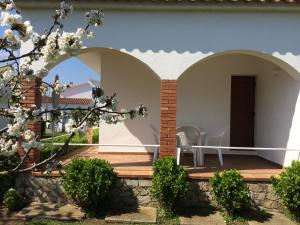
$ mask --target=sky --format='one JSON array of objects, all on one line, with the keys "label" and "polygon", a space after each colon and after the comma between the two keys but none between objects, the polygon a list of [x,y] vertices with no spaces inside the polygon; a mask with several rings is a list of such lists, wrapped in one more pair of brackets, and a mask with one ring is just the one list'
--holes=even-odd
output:
[{"label": "sky", "polygon": [[88,78],[99,80],[100,78],[99,74],[98,74],[93,70],[75,57],[73,57],[64,61],[57,65],[52,69],[50,70],[48,75],[45,79],[45,81],[49,82],[53,81],[56,74],[60,75],[59,76],[59,80],[63,83],[67,83],[72,82],[75,84],[83,83],[87,81]]}]

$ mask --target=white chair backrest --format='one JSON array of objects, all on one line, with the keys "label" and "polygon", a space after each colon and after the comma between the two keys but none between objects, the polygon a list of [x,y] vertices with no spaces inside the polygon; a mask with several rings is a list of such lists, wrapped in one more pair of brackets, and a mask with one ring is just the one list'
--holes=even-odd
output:
[{"label": "white chair backrest", "polygon": [[[199,143],[200,135],[200,131],[197,127],[191,126],[184,126],[177,128],[176,132],[178,135],[181,142],[181,136],[183,139],[183,133],[187,141],[188,145],[198,145]],[[182,145],[184,144],[182,143],[181,143]]]},{"label": "white chair backrest", "polygon": [[224,136],[227,130],[227,128],[225,127],[223,128],[217,132],[215,136],[218,137],[219,137],[218,144],[219,145],[221,145],[223,141]]},{"label": "white chair backrest", "polygon": [[178,146],[187,147],[191,146],[190,142],[187,137],[184,131],[180,131],[176,133],[177,140],[177,144]]}]

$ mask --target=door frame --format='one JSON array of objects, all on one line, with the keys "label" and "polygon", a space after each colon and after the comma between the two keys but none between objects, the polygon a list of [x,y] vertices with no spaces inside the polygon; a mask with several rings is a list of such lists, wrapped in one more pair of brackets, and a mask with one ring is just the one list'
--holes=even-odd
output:
[{"label": "door frame", "polygon": [[[232,78],[235,77],[244,77],[253,78],[254,80],[254,96],[253,113],[253,139],[252,143],[254,143],[249,147],[254,147],[255,145],[255,123],[256,117],[255,119],[256,109],[256,89],[257,75],[252,75],[248,74],[243,75],[237,74],[232,74],[230,77],[230,129],[229,127],[230,133],[230,147],[231,145],[232,140],[231,135],[232,135],[231,133],[232,109]],[[242,151],[242,150],[234,150],[237,151]],[[254,151],[252,150],[246,150],[248,151]],[[244,146],[239,146],[242,147]]]}]

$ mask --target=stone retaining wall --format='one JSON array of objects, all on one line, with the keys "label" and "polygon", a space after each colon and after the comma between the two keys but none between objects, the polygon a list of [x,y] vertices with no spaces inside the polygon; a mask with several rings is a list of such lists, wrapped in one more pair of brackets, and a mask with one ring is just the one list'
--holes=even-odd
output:
[{"label": "stone retaining wall", "polygon": [[[61,184],[61,177],[36,177],[29,175],[17,177],[16,184],[16,189],[21,193],[33,199],[31,200],[42,202],[69,202],[68,201]],[[110,198],[110,204],[121,207],[130,206],[134,207],[139,206],[157,206],[158,204],[156,200],[150,196],[150,189],[152,182],[150,179],[129,179],[119,178]],[[259,206],[269,210],[281,210],[282,208],[278,198],[275,194],[272,186],[270,182],[249,182],[248,180],[247,184],[251,194],[251,196],[255,203]],[[211,194],[211,188],[207,181],[203,181],[191,180],[190,190],[186,199],[179,204],[183,206],[195,206],[206,205],[209,203],[213,202],[213,198]]]}]

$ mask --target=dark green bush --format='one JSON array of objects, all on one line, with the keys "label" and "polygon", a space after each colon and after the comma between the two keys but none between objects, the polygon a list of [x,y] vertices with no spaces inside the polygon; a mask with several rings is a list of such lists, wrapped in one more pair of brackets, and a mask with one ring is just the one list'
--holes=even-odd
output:
[{"label": "dark green bush", "polygon": [[90,213],[94,213],[98,210],[104,209],[104,204],[112,189],[114,185],[115,181],[115,175],[113,169],[107,161],[99,159],[73,159],[70,164],[66,166],[65,170],[65,174],[63,176],[63,186],[65,190],[67,195],[74,200],[77,204]]},{"label": "dark green bush", "polygon": [[17,211],[23,208],[25,205],[24,199],[17,193],[15,189],[11,188],[5,193],[5,194],[3,198],[3,205],[8,208],[9,211],[14,212],[12,211]]},{"label": "dark green bush", "polygon": [[12,169],[17,166],[20,161],[20,158],[18,152],[3,152],[1,153],[0,154],[0,171],[6,171]]},{"label": "dark green bush", "polygon": [[273,177],[272,178],[272,183],[276,192],[288,210],[299,220],[300,218],[300,162],[298,161],[293,161],[291,166],[286,168],[286,170],[281,173],[279,178],[277,179]]},{"label": "dark green bush", "polygon": [[250,195],[245,183],[242,178],[241,174],[236,170],[227,170],[223,174],[217,173],[211,178],[209,182],[213,189],[214,194],[217,202],[219,206],[225,209],[229,216],[234,216],[238,212],[242,210],[247,208],[250,204]]},{"label": "dark green bush", "polygon": [[14,177],[10,174],[6,172],[1,172],[0,175],[0,203],[2,203],[3,199],[4,196],[7,191],[14,186]]},{"label": "dark green bush", "polygon": [[154,173],[153,178],[153,183],[151,189],[151,194],[156,198],[157,198],[162,207],[164,208],[166,213],[172,214],[177,201],[185,196],[188,190],[187,174],[183,167],[176,164],[176,159],[173,157],[167,157],[162,159],[156,160],[153,165],[153,169]]}]

